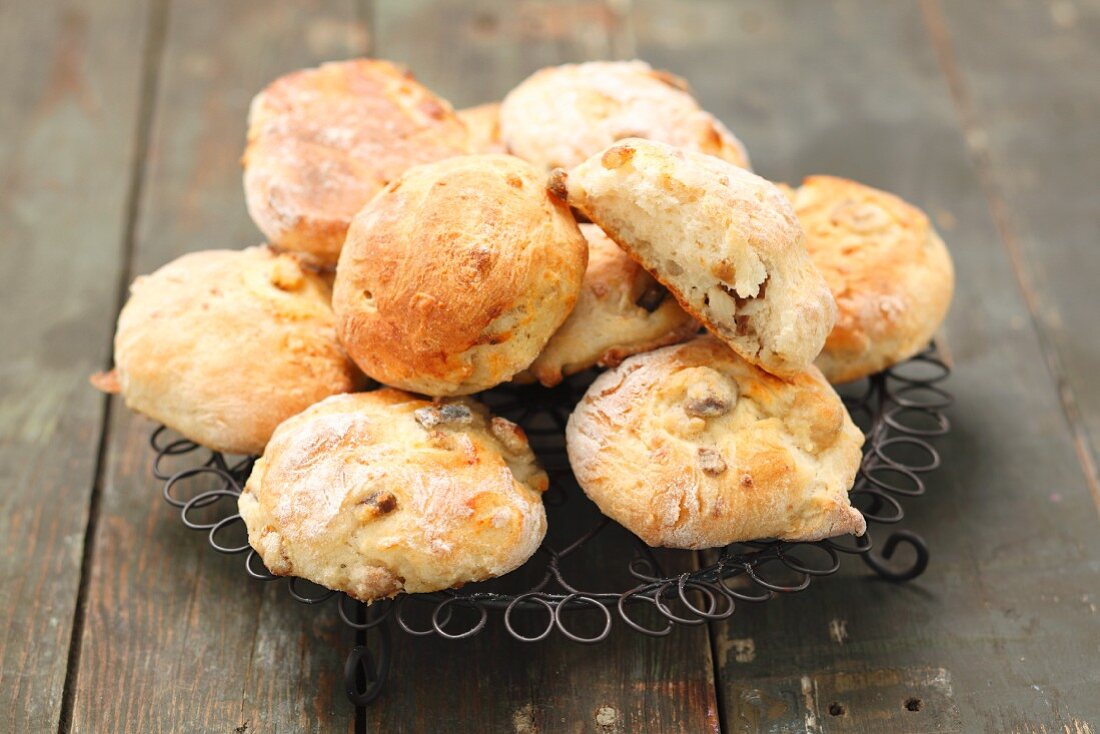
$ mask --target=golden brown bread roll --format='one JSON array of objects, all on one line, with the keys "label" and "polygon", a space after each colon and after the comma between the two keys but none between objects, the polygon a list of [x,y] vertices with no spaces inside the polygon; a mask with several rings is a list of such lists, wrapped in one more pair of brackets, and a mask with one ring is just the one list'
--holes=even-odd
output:
[{"label": "golden brown bread roll", "polygon": [[313,265],[331,268],[336,263],[350,220],[375,193],[410,166],[470,152],[468,132],[449,104],[415,81],[406,69],[383,60],[358,59],[327,64],[281,76],[254,98],[250,109],[247,147],[243,159],[246,200],[252,219],[275,247],[296,252]]},{"label": "golden brown bread roll", "polygon": [[564,377],[595,366],[615,366],[628,356],[684,340],[699,330],[699,324],[681,308],[674,297],[594,224],[581,224],[580,228],[589,244],[589,257],[579,299],[572,312],[527,371],[535,379],[549,387],[560,383]]},{"label": "golden brown bread roll", "polygon": [[276,254],[264,246],[238,251],[207,251],[188,254],[133,282],[129,300],[120,314],[115,341],[115,366],[120,390],[129,408],[155,419],[205,447],[233,454],[259,454],[280,422],[327,396],[360,388],[364,380],[336,339],[329,287],[321,277],[303,268],[293,256]]},{"label": "golden brown bread roll", "polygon": [[630,358],[595,380],[570,418],[567,429],[567,451],[578,483],[603,512],[653,546],[699,549],[756,539],[816,540],[844,533],[864,533],[864,517],[850,505],[847,494],[860,466],[862,437],[836,393],[814,367],[785,381],[744,361],[715,337],[707,336]]},{"label": "golden brown bread roll", "polygon": [[566,205],[546,193],[545,176],[520,159],[503,155],[462,156],[416,167],[388,186],[355,218],[339,262],[334,293],[339,335],[352,357],[367,374],[383,383],[428,395],[470,394],[504,382],[529,365],[568,315],[576,302],[587,259],[587,245]]},{"label": "golden brown bread roll", "polygon": [[829,288],[811,261],[803,243],[803,233],[790,203],[774,185],[750,172],[711,156],[645,140],[629,139],[617,143],[567,173],[556,171],[551,186],[567,194],[569,203],[585,214],[675,295],[683,307],[744,358],[777,375],[796,375],[813,363],[833,325],[836,311]]},{"label": "golden brown bread roll", "polygon": [[806,245],[812,260],[830,287],[838,306],[838,319],[815,363],[832,383],[853,381],[908,359],[926,347],[948,311],[954,288],[954,271],[949,252],[923,212],[891,194],[846,179],[827,176],[812,176],[792,195],[795,209],[806,235]]},{"label": "golden brown bread roll", "polygon": [[620,139],[631,137],[655,140],[716,156],[741,167],[749,167],[748,157],[742,144],[720,121],[701,109],[689,92],[685,81],[667,72],[658,71],[641,61],[603,61],[550,67],[538,71],[510,92],[502,102],[500,112],[501,137],[510,152],[549,170],[556,167],[571,168]]},{"label": "golden brown bread roll", "polygon": [[429,592],[501,575],[521,565],[536,550],[547,530],[541,495],[548,483],[518,425],[489,415],[484,407],[470,398],[432,403],[388,387],[374,392],[335,396],[282,423],[254,468],[238,504],[248,530],[249,542],[273,574],[299,576],[367,602],[405,592]]}]

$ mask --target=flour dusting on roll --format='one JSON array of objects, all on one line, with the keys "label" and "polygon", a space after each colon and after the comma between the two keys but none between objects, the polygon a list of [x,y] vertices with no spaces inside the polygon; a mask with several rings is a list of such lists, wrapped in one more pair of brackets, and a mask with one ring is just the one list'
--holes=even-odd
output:
[{"label": "flour dusting on roll", "polygon": [[272,574],[298,576],[367,602],[403,593],[436,591],[505,574],[525,562],[536,550],[547,529],[541,494],[547,487],[547,476],[537,464],[521,428],[502,418],[491,416],[485,407],[469,398],[434,403],[390,388],[337,397],[322,402],[281,424],[253,471],[238,502],[251,544]]},{"label": "flour dusting on roll", "polygon": [[863,534],[865,519],[847,498],[860,464],[863,435],[853,423],[838,395],[814,367],[786,380],[778,378],[746,362],[716,338],[707,336],[633,357],[595,379],[570,418],[566,431],[569,460],[581,487],[603,512],[653,546],[699,549],[764,538],[810,541],[847,533]]}]

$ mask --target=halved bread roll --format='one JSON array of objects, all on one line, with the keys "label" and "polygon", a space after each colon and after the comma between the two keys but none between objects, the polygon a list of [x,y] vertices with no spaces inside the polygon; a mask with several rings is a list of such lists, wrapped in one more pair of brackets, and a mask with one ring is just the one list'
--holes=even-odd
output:
[{"label": "halved bread roll", "polygon": [[551,178],[550,186],[600,227],[676,296],[680,304],[745,359],[776,375],[795,375],[809,366],[820,351],[836,319],[836,306],[827,284],[812,263],[803,243],[803,233],[789,201],[773,183],[715,157],[647,140],[627,139],[615,144],[566,173],[559,170]]}]

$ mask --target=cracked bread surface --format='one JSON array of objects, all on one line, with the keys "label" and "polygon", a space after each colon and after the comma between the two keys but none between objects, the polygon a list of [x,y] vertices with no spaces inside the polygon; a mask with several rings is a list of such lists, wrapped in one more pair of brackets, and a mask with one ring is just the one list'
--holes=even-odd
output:
[{"label": "cracked bread surface", "polygon": [[866,521],[847,499],[860,464],[863,435],[854,424],[839,397],[814,366],[789,379],[780,379],[750,364],[711,335],[687,342],[632,357],[595,379],[570,418],[566,431],[569,460],[580,486],[602,511],[652,546],[699,549],[764,538],[810,541],[847,533],[862,535]]},{"label": "cracked bread surface", "polygon": [[758,176],[716,158],[652,141],[629,139],[616,143],[568,172],[552,173],[550,186],[595,223],[674,294],[685,309],[744,358],[776,375],[796,375],[810,365],[819,353],[836,319],[836,306],[826,282],[814,266],[803,243],[803,233],[790,202],[776,186]]},{"label": "cracked bread surface", "polygon": [[579,294],[587,260],[587,244],[566,204],[547,192],[544,175],[524,160],[505,155],[472,155],[414,167],[384,189],[355,217],[338,265],[333,300],[340,337],[352,357],[367,375],[385,384],[428,395],[470,394],[501,384],[529,366],[570,313]]},{"label": "cracked bread surface", "polygon": [[319,403],[281,424],[251,474],[238,503],[252,545],[272,573],[301,577],[367,602],[401,593],[430,592],[501,575],[520,566],[534,553],[547,530],[541,495],[549,483],[518,425],[491,415],[483,405],[467,397],[434,403],[395,389],[385,388],[376,391],[338,396]]}]

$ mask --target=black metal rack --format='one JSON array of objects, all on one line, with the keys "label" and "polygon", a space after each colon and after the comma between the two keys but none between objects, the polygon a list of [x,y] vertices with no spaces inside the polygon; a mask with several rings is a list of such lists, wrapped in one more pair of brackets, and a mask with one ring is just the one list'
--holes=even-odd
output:
[{"label": "black metal rack", "polygon": [[[851,498],[869,522],[865,536],[798,544],[771,540],[736,544],[700,555],[690,551],[655,551],[594,511],[585,530],[565,538],[553,532],[567,502],[574,517],[577,503],[589,504],[574,482],[564,451],[564,423],[594,375],[579,375],[550,390],[537,386],[502,386],[480,396],[496,413],[523,425],[552,482],[545,496],[551,531],[533,558],[521,569],[500,579],[433,594],[406,595],[369,605],[298,579],[282,579],[296,601],[316,605],[336,597],[340,616],[356,633],[356,644],[347,657],[344,676],[348,697],[356,705],[367,705],[381,693],[388,673],[393,629],[412,635],[462,639],[481,633],[496,616],[514,639],[536,643],[557,633],[575,642],[594,644],[607,638],[616,620],[639,633],[652,636],[667,636],[676,624],[693,625],[730,618],[739,602],[766,602],[778,594],[804,591],[814,578],[836,573],[843,555],[856,555],[881,578],[903,582],[919,576],[928,565],[929,550],[921,535],[895,526],[905,518],[901,499],[925,494],[924,474],[938,467],[941,459],[930,440],[950,431],[945,411],[953,399],[940,385],[950,371],[931,348],[907,362],[841,389],[843,401],[867,437],[862,464]],[[244,567],[253,580],[276,581],[245,541],[227,545],[231,532],[243,537],[243,522],[235,510],[217,519],[195,519],[196,511],[239,496],[254,459],[231,460],[185,439],[173,439],[162,426],[152,433],[153,473],[163,483],[163,499],[178,509],[186,527],[207,532],[209,544],[219,553],[246,554]],[[586,590],[571,582],[568,566],[610,528],[622,535],[610,546],[621,554],[624,573],[605,590]],[[590,610],[584,631],[572,622],[574,610]],[[196,455],[187,468],[171,471],[165,465],[187,460]],[[912,548],[907,561],[899,561],[895,554],[903,545]],[[671,564],[693,569],[670,575],[663,569]],[[880,550],[873,535],[886,532]]]}]

